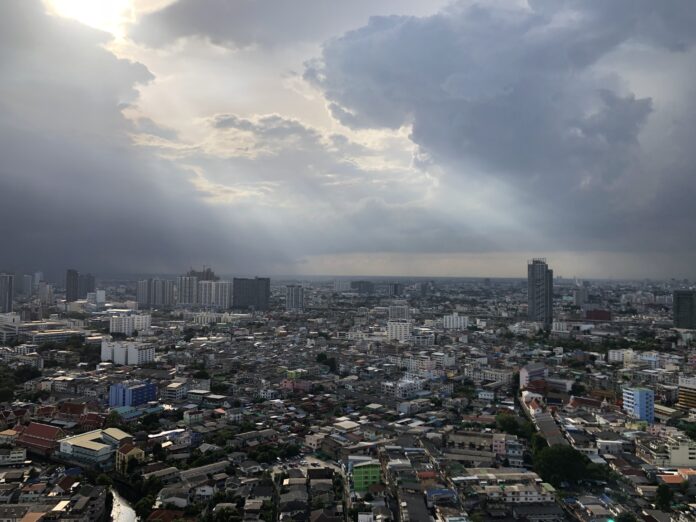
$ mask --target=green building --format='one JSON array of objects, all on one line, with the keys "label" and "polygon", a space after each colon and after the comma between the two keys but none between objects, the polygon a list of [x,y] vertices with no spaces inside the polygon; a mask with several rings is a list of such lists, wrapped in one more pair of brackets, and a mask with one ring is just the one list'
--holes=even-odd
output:
[{"label": "green building", "polygon": [[352,473],[353,487],[356,492],[360,492],[367,491],[370,486],[376,484],[380,484],[381,474],[381,466],[378,460],[371,459],[360,462],[355,462],[352,466]]}]

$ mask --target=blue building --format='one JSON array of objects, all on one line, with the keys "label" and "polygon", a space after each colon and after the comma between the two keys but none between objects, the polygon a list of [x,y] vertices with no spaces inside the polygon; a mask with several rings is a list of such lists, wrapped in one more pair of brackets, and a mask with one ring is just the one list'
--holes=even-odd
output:
[{"label": "blue building", "polygon": [[632,417],[637,420],[646,421],[651,424],[654,422],[654,391],[650,389],[641,387],[623,388],[623,410]]},{"label": "blue building", "polygon": [[109,407],[138,406],[157,399],[157,387],[154,383],[137,381],[127,381],[120,383],[112,384],[109,389]]}]

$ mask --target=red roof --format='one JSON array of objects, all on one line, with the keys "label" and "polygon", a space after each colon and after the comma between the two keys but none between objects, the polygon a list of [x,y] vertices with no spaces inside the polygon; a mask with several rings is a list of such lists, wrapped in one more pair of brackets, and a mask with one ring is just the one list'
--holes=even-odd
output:
[{"label": "red roof", "polygon": [[24,447],[45,453],[49,452],[57,447],[57,441],[65,436],[63,430],[57,427],[40,423],[32,422],[24,428],[17,439],[17,444]]}]

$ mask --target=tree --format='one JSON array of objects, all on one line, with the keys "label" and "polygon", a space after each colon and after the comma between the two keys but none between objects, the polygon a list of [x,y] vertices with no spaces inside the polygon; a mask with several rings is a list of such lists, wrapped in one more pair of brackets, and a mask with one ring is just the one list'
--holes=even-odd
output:
[{"label": "tree", "polygon": [[111,478],[107,475],[103,473],[97,477],[96,483],[99,485],[104,486],[111,486],[113,482]]},{"label": "tree", "polygon": [[136,503],[134,507],[136,514],[141,520],[145,520],[150,515],[155,499],[151,496],[145,496]]},{"label": "tree", "polygon": [[662,511],[670,511],[672,502],[674,495],[673,491],[665,484],[660,484],[657,489],[656,496],[656,500],[655,504],[657,508]]},{"label": "tree", "polygon": [[615,518],[616,522],[637,522],[636,516],[629,512],[622,512]]},{"label": "tree", "polygon": [[535,471],[539,474],[544,481],[548,482],[557,487],[563,482],[574,484],[584,477],[589,461],[585,456],[570,446],[562,445],[555,445],[543,449],[536,454],[533,459]]}]

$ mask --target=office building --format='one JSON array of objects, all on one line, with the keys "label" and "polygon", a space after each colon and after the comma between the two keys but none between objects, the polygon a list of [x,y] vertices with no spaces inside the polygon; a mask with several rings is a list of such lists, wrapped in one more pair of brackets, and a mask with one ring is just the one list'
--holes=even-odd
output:
[{"label": "office building", "polygon": [[390,283],[387,287],[387,292],[389,296],[402,296],[404,293],[404,284],[400,283]]},{"label": "office building", "polygon": [[168,308],[174,306],[174,283],[171,281],[154,278],[138,281],[136,295],[139,310],[140,309],[157,308]]},{"label": "office building", "polygon": [[395,340],[399,342],[407,342],[411,340],[412,330],[412,322],[405,320],[396,320],[387,322],[387,336],[388,340]]},{"label": "office building", "polygon": [[685,409],[692,409],[696,408],[696,377],[688,377],[680,376],[678,382],[678,407]]},{"label": "office building", "polygon": [[78,274],[78,299],[86,299],[88,293],[93,293],[95,290],[95,279],[93,275],[88,273],[89,274]]},{"label": "office building", "polygon": [[198,304],[198,278],[194,276],[181,276],[177,278],[177,286],[178,298],[177,303],[182,306],[194,306]]},{"label": "office building", "polygon": [[198,304],[203,307],[214,309],[230,309],[232,305],[233,286],[231,281],[208,280],[198,281]]},{"label": "office building", "polygon": [[690,329],[696,329],[696,290],[675,290],[673,294],[673,320],[675,328]]},{"label": "office building", "polygon": [[132,407],[141,405],[157,399],[157,387],[154,383],[137,381],[127,381],[113,384],[109,387],[109,407],[117,407],[128,406]]},{"label": "office building", "polygon": [[136,366],[145,364],[154,361],[155,351],[155,347],[144,343],[129,341],[111,341],[103,340],[101,347],[101,362],[112,362],[118,365],[127,365]]},{"label": "office building", "polygon": [[541,323],[547,330],[551,327],[553,320],[553,272],[548,266],[545,259],[534,259],[528,263],[528,317],[530,321]]},{"label": "office building", "polygon": [[253,279],[249,278],[233,278],[233,308],[240,309],[268,310],[270,301],[270,279],[257,277]]},{"label": "office building", "polygon": [[33,284],[35,289],[38,288],[39,283],[44,280],[44,276],[42,271],[38,271],[33,274]]},{"label": "office building", "polygon": [[623,410],[633,418],[637,420],[646,421],[651,424],[654,422],[654,394],[653,390],[646,388],[637,387],[633,388],[623,388]]},{"label": "office building", "polygon": [[129,336],[133,335],[136,332],[142,333],[143,332],[149,331],[151,324],[151,316],[148,314],[125,314],[112,316],[110,319],[109,329],[110,333],[120,333]]},{"label": "office building", "polygon": [[14,291],[14,275],[12,274],[0,273],[0,313],[9,313],[13,311]]},{"label": "office building", "polygon": [[66,302],[72,302],[78,300],[79,288],[79,274],[76,270],[72,269],[68,269],[66,273],[66,281],[65,285],[66,291]]},{"label": "office building", "polygon": [[288,285],[286,288],[286,302],[285,306],[287,311],[304,311],[304,288],[300,285]]}]

